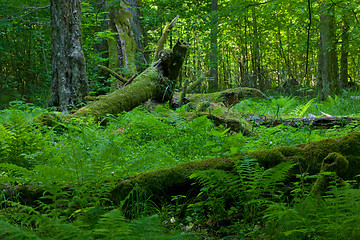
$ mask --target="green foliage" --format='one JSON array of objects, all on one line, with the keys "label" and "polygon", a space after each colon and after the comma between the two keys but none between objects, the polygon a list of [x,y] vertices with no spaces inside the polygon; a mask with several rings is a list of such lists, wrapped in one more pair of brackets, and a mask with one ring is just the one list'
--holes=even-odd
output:
[{"label": "green foliage", "polygon": [[281,182],[285,181],[289,174],[289,171],[297,164],[290,161],[284,162],[272,168],[266,170],[258,165],[255,159],[245,157],[236,164],[236,173],[228,172],[220,170],[212,170],[193,173],[189,178],[194,178],[203,186],[199,196],[203,200],[190,206],[196,215],[200,211],[203,217],[208,218],[212,223],[214,227],[219,225],[221,221],[230,220],[233,224],[242,223],[256,223],[261,217],[266,206],[276,200],[282,197],[282,193],[278,191]]},{"label": "green foliage", "polygon": [[[304,173],[298,182],[282,184],[295,163],[285,162],[271,169],[265,169],[258,165],[254,159],[246,158],[238,162],[234,172],[218,171],[197,172],[191,175],[203,185],[196,202],[191,202],[185,197],[173,204],[163,207],[154,202],[149,194],[134,189],[122,203],[119,209],[110,201],[110,193],[117,181],[144,171],[173,166],[188,161],[245,152],[277,146],[298,144],[331,136],[341,136],[349,132],[359,130],[359,124],[355,123],[344,128],[336,128],[329,130],[312,130],[305,126],[296,128],[281,125],[271,128],[254,126],[260,135],[256,137],[245,137],[241,134],[231,133],[229,129],[217,128],[204,116],[190,121],[184,117],[184,109],[174,111],[158,105],[151,113],[143,107],[115,116],[107,116],[105,126],[91,118],[74,120],[70,123],[60,122],[50,127],[40,126],[36,117],[47,112],[21,102],[13,102],[10,109],[1,111],[0,118],[0,154],[2,162],[0,166],[0,185],[9,190],[1,192],[1,228],[7,238],[52,239],[108,239],[112,236],[125,239],[135,236],[139,239],[201,239],[201,235],[182,233],[197,231],[206,235],[227,235],[234,234],[238,237],[246,236],[256,238],[263,235],[286,237],[308,236],[327,237],[335,233],[331,229],[343,228],[349,236],[357,237],[356,232],[350,230],[349,225],[358,223],[357,215],[359,199],[355,197],[357,190],[339,190],[338,194],[329,191],[320,204],[308,196],[311,189],[305,186],[315,178]],[[299,102],[288,98],[274,102],[274,108],[268,111],[273,113],[277,106],[290,115],[296,107],[285,107]],[[299,113],[314,107],[314,99],[301,103],[302,108]],[[39,196],[29,195],[17,193],[16,189],[33,189]],[[265,111],[265,102],[248,100],[255,107],[264,104],[258,111]],[[342,223],[337,220],[342,217],[348,220]],[[149,235],[144,235],[144,230],[148,229]],[[343,211],[348,206],[349,212]],[[30,200],[36,197],[36,202]],[[158,213],[161,217],[153,216]]]},{"label": "green foliage", "polygon": [[6,116],[2,115],[2,123],[0,126],[0,161],[10,163],[29,168],[35,164],[39,160],[43,147],[46,146],[48,138],[51,133],[51,130],[45,134],[42,130],[42,126],[36,123],[31,117],[42,112],[40,109],[34,108],[30,105],[23,105],[17,102],[13,102],[10,110],[6,112]]},{"label": "green foliage", "polygon": [[298,106],[295,108],[291,115],[295,116],[293,117],[297,117],[299,118],[303,117],[305,113],[309,108],[313,102],[314,102],[315,98],[311,99],[306,103],[306,104]]},{"label": "green foliage", "polygon": [[359,215],[360,207],[360,189],[353,189],[349,186],[345,187],[336,186],[336,181],[333,181],[328,190],[323,196],[314,196],[308,194],[300,199],[295,196],[293,204],[277,203],[271,204],[265,212],[264,218],[268,225],[268,229],[273,235],[282,236],[287,239],[301,239],[305,238],[316,239],[359,239],[359,227],[360,219]]}]

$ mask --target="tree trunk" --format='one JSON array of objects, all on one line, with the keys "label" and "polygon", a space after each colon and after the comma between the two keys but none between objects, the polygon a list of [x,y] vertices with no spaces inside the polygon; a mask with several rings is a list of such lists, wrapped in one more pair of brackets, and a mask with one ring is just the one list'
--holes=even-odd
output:
[{"label": "tree trunk", "polygon": [[[145,68],[147,61],[143,53],[143,45],[142,38],[145,33],[141,26],[139,17],[140,15],[138,7],[139,7],[138,0],[134,0],[126,1],[122,0],[119,5],[110,9],[110,15],[109,13],[111,31],[116,34],[113,39],[109,39],[108,43],[109,45],[109,56],[110,60],[109,64],[109,68],[124,76],[131,76],[138,72],[142,71]],[[113,91],[117,89],[117,81],[113,81],[111,90]]]},{"label": "tree trunk", "polygon": [[330,94],[335,92],[339,90],[338,71],[337,55],[336,51],[335,26],[335,21],[333,13],[331,11],[332,6],[327,5],[323,0],[320,4],[321,17],[320,20],[320,42],[319,65],[319,75],[318,84],[320,95],[322,99],[326,99]]},{"label": "tree trunk", "polygon": [[141,6],[141,1],[137,0],[128,0],[127,2],[130,8],[129,7],[129,11],[132,15],[132,18],[130,20],[130,24],[132,28],[135,44],[136,42],[137,49],[135,59],[135,64],[138,72],[145,70],[146,65],[149,61],[149,54],[145,54],[144,49],[146,45],[147,47],[147,37],[146,32],[142,25],[140,20],[141,16],[140,8]]},{"label": "tree trunk", "polygon": [[164,53],[160,60],[154,64],[134,79],[132,83],[112,93],[102,97],[97,101],[93,102],[82,108],[72,115],[76,117],[89,116],[103,117],[107,114],[117,114],[125,111],[129,111],[151,98],[160,102],[165,102],[171,99],[173,94],[176,82],[187,51],[188,46],[187,43],[179,39],[170,53]]},{"label": "tree trunk", "polygon": [[345,88],[348,87],[348,65],[349,45],[349,22],[348,17],[344,15],[343,17],[342,36],[341,54],[340,65],[340,86]]},{"label": "tree trunk", "polygon": [[252,54],[253,74],[253,80],[252,87],[258,88],[261,90],[265,89],[264,88],[264,84],[263,79],[261,75],[261,66],[260,45],[260,37],[259,37],[257,20],[256,11],[256,7],[255,5],[252,9],[253,32],[253,37]]},{"label": "tree trunk", "polygon": [[212,0],[211,16],[211,20],[210,27],[211,25],[210,41],[210,78],[211,78],[209,82],[209,92],[214,92],[218,90],[218,0]]},{"label": "tree trunk", "polygon": [[61,112],[68,112],[69,108],[75,107],[82,103],[84,99],[88,94],[88,82],[85,67],[85,62],[82,47],[81,5],[79,0],[50,0],[51,18],[52,46],[52,67],[53,77],[52,91],[49,103],[50,106],[57,106]]}]

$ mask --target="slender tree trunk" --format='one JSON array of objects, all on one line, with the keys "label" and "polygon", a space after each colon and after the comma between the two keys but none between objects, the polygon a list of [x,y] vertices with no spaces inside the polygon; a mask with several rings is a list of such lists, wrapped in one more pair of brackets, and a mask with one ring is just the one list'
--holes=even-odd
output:
[{"label": "slender tree trunk", "polygon": [[349,32],[348,34],[349,28],[349,22],[346,16],[343,16],[342,36],[341,54],[340,65],[340,86],[343,87],[348,87],[348,64],[349,46]]},{"label": "slender tree trunk", "polygon": [[149,54],[145,54],[144,48],[147,46],[148,42],[146,32],[142,25],[140,20],[141,16],[140,8],[141,6],[141,0],[127,0],[127,2],[129,6],[129,11],[132,15],[132,18],[130,18],[130,24],[132,28],[135,44],[136,42],[137,49],[135,59],[135,64],[138,72],[141,71],[145,70],[146,66],[146,65],[149,61]]},{"label": "slender tree trunk", "polygon": [[263,79],[262,78],[261,73],[260,44],[260,40],[258,30],[257,18],[256,13],[256,9],[255,5],[252,9],[253,32],[253,39],[252,52],[253,72],[253,82],[252,87],[259,87],[261,91],[264,87]]},{"label": "slender tree trunk", "polygon": [[218,11],[217,13],[218,7],[218,0],[212,0],[211,17],[211,31],[210,36],[211,40],[210,45],[210,76],[211,80],[209,82],[209,92],[213,92],[218,90],[218,15],[217,17]]},{"label": "slender tree trunk", "polygon": [[306,52],[306,57],[305,62],[306,60],[305,67],[304,80],[306,85],[309,86],[307,78],[309,62],[309,56],[310,40],[310,36],[312,20],[311,7],[311,0],[308,0],[308,12],[309,16],[308,20],[309,20],[307,28],[307,35]]},{"label": "slender tree trunk", "polygon": [[339,90],[338,70],[337,55],[336,51],[335,26],[335,21],[334,16],[331,12],[331,7],[327,5],[323,0],[320,5],[321,18],[320,19],[320,42],[319,65],[319,75],[318,84],[320,95],[322,99],[326,99],[330,94],[335,92]]},{"label": "slender tree trunk", "polygon": [[52,44],[52,68],[53,76],[52,93],[49,102],[49,106],[57,106],[61,112],[68,112],[70,106],[75,107],[82,103],[84,99],[88,94],[88,82],[85,67],[85,61],[82,46],[81,4],[80,0],[50,0],[51,18]]}]

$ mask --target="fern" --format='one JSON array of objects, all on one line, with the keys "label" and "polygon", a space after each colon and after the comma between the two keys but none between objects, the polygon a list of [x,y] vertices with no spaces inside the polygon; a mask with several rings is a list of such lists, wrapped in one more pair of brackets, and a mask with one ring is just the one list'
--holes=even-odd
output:
[{"label": "fern", "polygon": [[22,239],[27,240],[33,240],[31,239],[37,240],[42,238],[37,237],[35,234],[24,231],[18,227],[15,226],[5,221],[1,220],[0,221],[0,239],[7,239],[12,240],[10,239],[18,240]]},{"label": "fern", "polygon": [[301,118],[302,117],[303,117],[305,113],[309,108],[313,102],[314,102],[315,98],[311,99],[307,102],[307,103],[303,105],[299,105],[291,114],[292,116]]},{"label": "fern", "polygon": [[345,187],[339,188],[335,186],[331,186],[330,190],[322,198],[309,196],[301,202],[296,201],[292,205],[281,203],[272,203],[265,212],[264,218],[267,222],[269,231],[275,236],[283,236],[287,238],[296,239],[310,238],[315,239],[360,239],[360,189],[352,189]]},{"label": "fern", "polygon": [[[189,177],[194,178],[202,185],[200,196],[206,194],[207,197],[205,201],[200,202],[194,205],[208,207],[213,210],[212,215],[217,216],[221,215],[223,218],[239,215],[247,222],[256,220],[264,209],[264,205],[272,202],[272,198],[266,198],[265,195],[273,195],[278,184],[286,179],[290,171],[295,164],[291,161],[282,163],[272,168],[265,170],[260,166],[254,158],[249,157],[245,157],[236,164],[236,173],[220,170],[212,170],[196,172]],[[226,207],[224,203],[228,203],[230,199],[233,203],[231,208]]]}]

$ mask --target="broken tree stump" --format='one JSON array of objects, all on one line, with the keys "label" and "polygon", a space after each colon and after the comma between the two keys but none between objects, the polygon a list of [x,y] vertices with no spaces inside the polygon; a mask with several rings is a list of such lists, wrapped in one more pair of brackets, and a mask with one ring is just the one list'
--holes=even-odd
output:
[{"label": "broken tree stump", "polygon": [[187,51],[188,45],[185,41],[179,39],[171,51],[164,52],[159,60],[134,79],[132,83],[110,94],[103,96],[96,101],[90,103],[76,111],[72,116],[77,117],[91,116],[100,117],[106,116],[108,114],[117,114],[125,111],[129,111],[151,98],[160,102],[165,102],[171,99],[174,91],[175,85]]}]

